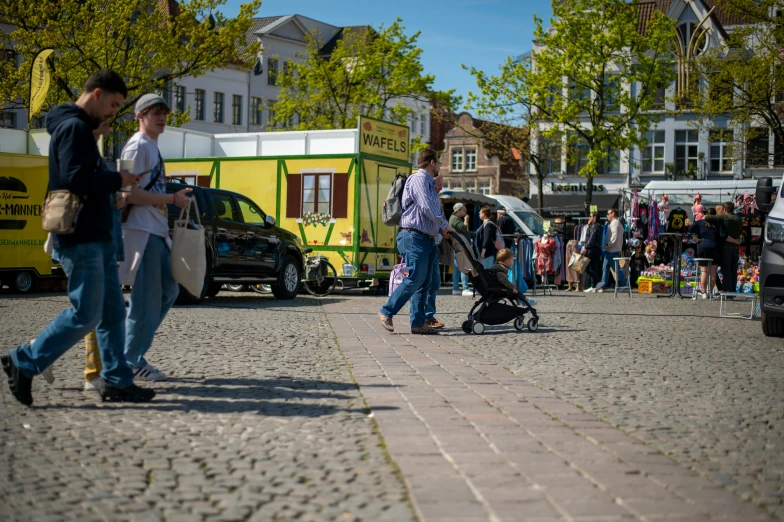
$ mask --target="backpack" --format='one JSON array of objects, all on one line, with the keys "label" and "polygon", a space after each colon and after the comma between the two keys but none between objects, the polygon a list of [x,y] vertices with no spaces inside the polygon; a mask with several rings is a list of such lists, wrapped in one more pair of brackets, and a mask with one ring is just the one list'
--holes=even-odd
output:
[{"label": "backpack", "polygon": [[[496,237],[494,241],[494,246],[496,250],[500,250],[505,248],[505,244],[501,235],[500,229],[494,224],[490,220],[482,227],[487,226],[488,223],[495,228],[496,232]],[[483,228],[483,234],[485,232]]]},{"label": "backpack", "polygon": [[407,178],[404,174],[398,173],[392,181],[392,185],[386,199],[383,204],[382,209],[382,220],[385,225],[392,226],[399,226],[404,209],[402,204],[403,192]]}]

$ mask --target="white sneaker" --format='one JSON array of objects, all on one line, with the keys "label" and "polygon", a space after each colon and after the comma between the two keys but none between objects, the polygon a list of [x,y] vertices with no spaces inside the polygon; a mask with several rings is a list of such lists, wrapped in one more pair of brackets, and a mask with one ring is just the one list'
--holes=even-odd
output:
[{"label": "white sneaker", "polygon": [[528,297],[527,302],[528,302],[530,306],[535,306],[537,302],[535,299],[529,298]]},{"label": "white sneaker", "polygon": [[700,295],[703,300],[708,299],[708,294],[704,292],[701,292]]},{"label": "white sneaker", "polygon": [[97,378],[91,381],[85,381],[83,389],[85,391],[100,391],[100,378]]},{"label": "white sneaker", "polygon": [[593,288],[589,288],[585,290],[584,289],[584,293],[595,293],[596,291],[596,289],[592,287]]},{"label": "white sneaker", "polygon": [[453,290],[452,293],[453,296],[458,296],[462,295],[462,294],[460,290]]},{"label": "white sneaker", "polygon": [[148,381],[152,382],[157,381],[162,381],[167,379],[168,377],[165,373],[159,370],[152,365],[148,363],[146,366],[139,368],[133,370],[134,376],[134,380]]},{"label": "white sneaker", "polygon": [[472,290],[465,290],[462,292],[462,296],[469,297],[473,297],[474,294]]}]

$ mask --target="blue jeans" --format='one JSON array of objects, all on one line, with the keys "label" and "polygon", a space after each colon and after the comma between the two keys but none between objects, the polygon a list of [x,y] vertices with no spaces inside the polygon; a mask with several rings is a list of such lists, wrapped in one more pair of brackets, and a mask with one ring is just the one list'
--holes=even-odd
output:
[{"label": "blue jeans", "polygon": [[[611,267],[615,271],[615,259],[621,257],[621,252],[608,252],[604,251],[604,258],[602,270],[601,288],[608,287]],[[626,286],[626,280],[622,269],[616,272],[617,280],[619,286]],[[596,288],[599,288],[598,284]]]},{"label": "blue jeans", "polygon": [[457,257],[455,253],[454,258],[454,268],[452,278],[452,287],[453,291],[459,291],[459,282],[462,281],[463,291],[469,290],[469,279],[467,274],[464,274],[459,271],[457,261]]},{"label": "blue jeans", "polygon": [[427,321],[434,319],[436,311],[436,303],[437,293],[441,286],[441,277],[438,250],[436,246],[436,255],[433,262],[431,275],[430,276],[430,284],[425,306],[425,315]]},{"label": "blue jeans", "polygon": [[398,286],[390,297],[385,305],[381,307],[380,312],[387,317],[394,317],[410,299],[410,321],[412,329],[426,324],[425,311],[426,299],[429,291],[434,259],[438,257],[438,251],[433,238],[417,232],[402,229],[397,235],[397,243],[405,245],[404,260],[409,273]]},{"label": "blue jeans", "polygon": [[129,366],[136,368],[144,367],[147,363],[144,356],[152,345],[155,333],[178,296],[179,287],[172,274],[170,251],[162,237],[150,234],[132,289],[126,327],[125,355]]},{"label": "blue jeans", "polygon": [[125,310],[125,304],[119,280],[115,247],[112,242],[102,243],[85,243],[66,248],[55,249],[52,257],[60,263],[68,278],[68,294],[72,307],[61,312],[34,341],[32,345],[22,345],[11,352],[13,362],[25,376],[33,377],[54,363],[58,358],[92,331],[96,330],[102,365],[101,377],[108,383],[121,388],[129,386],[133,383],[133,375],[127,365],[123,350]]},{"label": "blue jeans", "polygon": [[495,256],[490,256],[488,257],[479,259],[480,264],[486,269],[488,269],[492,268],[492,267],[495,262]]}]

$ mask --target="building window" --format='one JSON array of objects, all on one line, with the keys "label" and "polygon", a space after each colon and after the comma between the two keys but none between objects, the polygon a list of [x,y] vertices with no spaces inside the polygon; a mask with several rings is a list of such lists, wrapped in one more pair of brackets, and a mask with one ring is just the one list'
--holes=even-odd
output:
[{"label": "building window", "polygon": [[173,102],[174,110],[180,113],[184,113],[186,108],[185,99],[186,92],[184,86],[175,86],[173,94],[174,98]]},{"label": "building window", "polygon": [[16,113],[12,111],[2,111],[0,114],[0,128],[16,128]]},{"label": "building window", "polygon": [[675,132],[675,166],[676,172],[693,170],[698,171],[698,130],[683,130]]},{"label": "building window", "polygon": [[646,133],[646,137],[648,141],[648,146],[643,149],[642,154],[642,172],[647,173],[664,173],[665,155],[665,131],[651,131]]},{"label": "building window", "polygon": [[620,111],[619,101],[621,84],[620,75],[616,74],[609,74],[604,77],[604,92],[605,90],[604,99],[606,112],[611,113],[615,113]]},{"label": "building window", "polygon": [[450,182],[450,189],[453,190],[463,191],[463,186],[462,182]]},{"label": "building window", "polygon": [[483,195],[489,195],[491,192],[491,184],[488,182],[482,182],[484,183],[479,183],[479,193]]},{"label": "building window", "polygon": [[30,129],[44,129],[46,126],[46,116],[41,114],[36,114],[38,115],[33,116],[30,124]]},{"label": "building window", "polygon": [[276,101],[274,100],[267,100],[267,107],[268,115],[267,124],[268,128],[272,129],[275,125],[275,111],[274,109]]},{"label": "building window", "polygon": [[664,87],[659,88],[655,91],[652,109],[655,110],[665,110],[666,94],[666,87],[662,86]]},{"label": "building window", "polygon": [[465,148],[465,168],[467,172],[476,171],[476,156],[477,152],[475,148]]},{"label": "building window", "polygon": [[411,132],[412,134],[416,134],[417,130],[417,125],[419,117],[420,116],[416,113],[412,113],[411,116],[411,122],[412,120],[411,127]]},{"label": "building window", "polygon": [[216,92],[214,94],[214,122],[219,123],[223,123],[224,119],[224,93]]},{"label": "building window", "polygon": [[276,85],[278,70],[278,59],[268,59],[267,74],[268,72],[268,85],[272,85],[272,86]]},{"label": "building window", "polygon": [[427,116],[423,114],[420,119],[420,132],[423,136],[427,134],[426,132],[427,130]]},{"label": "building window", "polygon": [[11,62],[16,70],[19,66],[19,53],[11,49],[4,49],[0,51],[0,62]]},{"label": "building window", "polygon": [[263,73],[263,69],[262,60],[258,58],[254,66],[253,73],[256,76],[260,75]]},{"label": "building window", "polygon": [[330,214],[331,209],[330,205],[331,199],[331,174],[303,174],[302,211],[302,215],[311,212]]},{"label": "building window", "polygon": [[463,148],[453,148],[451,155],[451,166],[450,170],[454,172],[463,172]]},{"label": "building window", "polygon": [[195,120],[205,120],[205,91],[201,89],[195,89]]},{"label": "building window", "polygon": [[262,114],[263,108],[262,99],[259,97],[251,97],[251,115],[250,113],[251,120],[251,124],[256,125],[262,125]]},{"label": "building window", "polygon": [[567,173],[579,174],[581,168],[587,164],[587,159],[589,148],[586,142],[582,140],[580,140],[572,144],[568,145],[567,154]]},{"label": "building window", "polygon": [[284,77],[289,77],[292,75],[292,71],[291,62],[287,60],[283,62],[283,73]]},{"label": "building window", "polygon": [[621,170],[620,167],[620,158],[621,154],[619,149],[608,148],[606,152],[605,169],[604,169],[606,174],[619,174]]},{"label": "building window", "polygon": [[710,134],[710,172],[731,172],[733,161],[731,151],[732,131],[721,130],[723,131],[712,131]]},{"label": "building window", "polygon": [[232,100],[232,121],[233,125],[242,125],[242,95],[233,95]]},{"label": "building window", "polygon": [[769,167],[769,134],[767,129],[763,128],[753,128],[749,130],[749,138],[746,144],[746,167]]}]

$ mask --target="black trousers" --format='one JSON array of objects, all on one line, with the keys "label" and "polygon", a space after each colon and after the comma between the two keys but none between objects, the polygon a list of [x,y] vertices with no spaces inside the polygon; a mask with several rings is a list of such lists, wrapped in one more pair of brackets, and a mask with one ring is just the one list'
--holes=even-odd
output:
[{"label": "black trousers", "polygon": [[586,256],[591,260],[585,272],[590,277],[592,281],[590,285],[586,282],[586,287],[595,287],[601,281],[602,273],[602,251],[599,247],[595,248],[587,249]]},{"label": "black trousers", "polygon": [[737,246],[727,246],[726,244],[722,250],[722,260],[721,269],[723,278],[722,289],[725,292],[735,292],[737,283],[737,273],[739,258],[739,251]]}]

